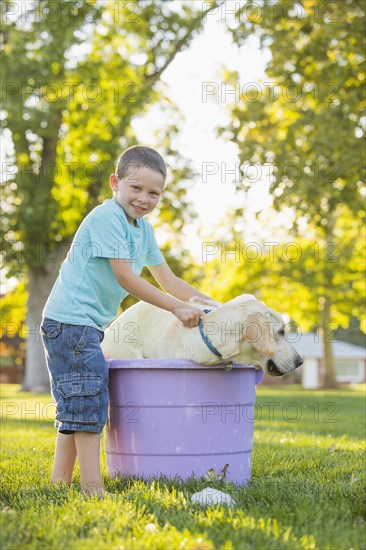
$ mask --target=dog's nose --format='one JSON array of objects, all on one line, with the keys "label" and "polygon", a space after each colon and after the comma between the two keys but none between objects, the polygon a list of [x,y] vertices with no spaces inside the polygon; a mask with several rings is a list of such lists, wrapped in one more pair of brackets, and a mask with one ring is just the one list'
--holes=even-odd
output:
[{"label": "dog's nose", "polygon": [[298,358],[296,360],[296,364],[295,368],[296,368],[300,367],[303,363],[304,362],[303,360],[299,355]]}]

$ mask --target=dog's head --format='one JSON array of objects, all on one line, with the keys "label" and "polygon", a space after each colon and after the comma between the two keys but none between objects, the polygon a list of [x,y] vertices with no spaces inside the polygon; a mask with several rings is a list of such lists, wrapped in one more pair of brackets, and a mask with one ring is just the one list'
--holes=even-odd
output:
[{"label": "dog's head", "polygon": [[224,360],[231,360],[239,363],[250,364],[261,367],[272,376],[280,376],[297,368],[302,364],[303,360],[291,344],[286,340],[285,323],[281,316],[251,295],[242,295],[213,310],[204,317],[206,332]]}]

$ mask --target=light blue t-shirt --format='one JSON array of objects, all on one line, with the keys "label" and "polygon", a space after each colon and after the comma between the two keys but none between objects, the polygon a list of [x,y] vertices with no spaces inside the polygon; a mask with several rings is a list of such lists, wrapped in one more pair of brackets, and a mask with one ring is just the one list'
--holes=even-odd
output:
[{"label": "light blue t-shirt", "polygon": [[144,218],[136,219],[136,226],[130,224],[123,209],[112,199],[108,199],[89,213],[83,221],[78,229],[44,309],[43,316],[65,323],[80,325],[91,325],[103,331],[116,316],[121,302],[129,293],[118,282],[111,268],[109,258],[128,259],[135,274],[140,275],[143,267],[162,264],[165,260],[156,242],[152,226]]}]

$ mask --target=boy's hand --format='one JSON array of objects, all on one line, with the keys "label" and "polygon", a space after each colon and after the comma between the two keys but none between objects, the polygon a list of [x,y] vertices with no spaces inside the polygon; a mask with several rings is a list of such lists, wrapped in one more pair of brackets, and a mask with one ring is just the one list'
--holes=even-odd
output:
[{"label": "boy's hand", "polygon": [[189,304],[183,305],[185,306],[175,308],[172,312],[183,324],[185,327],[192,328],[198,326],[199,322],[199,319],[205,315],[205,313],[199,309],[189,305]]}]

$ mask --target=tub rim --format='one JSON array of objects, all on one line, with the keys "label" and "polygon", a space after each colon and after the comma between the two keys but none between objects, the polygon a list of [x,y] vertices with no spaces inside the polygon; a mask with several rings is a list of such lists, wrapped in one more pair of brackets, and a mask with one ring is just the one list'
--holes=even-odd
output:
[{"label": "tub rim", "polygon": [[[205,366],[191,361],[171,358],[173,359],[141,359],[119,360],[112,359],[107,361],[108,368],[111,370],[138,369],[155,370],[181,370],[185,369],[194,370],[221,370],[225,371],[229,374],[232,371],[226,371],[226,365],[222,363],[221,364]],[[257,368],[253,365],[243,364],[232,362],[232,369],[239,370],[255,370],[255,384],[260,384],[263,379],[264,373],[261,368]]]}]

